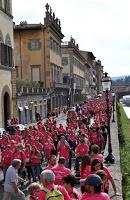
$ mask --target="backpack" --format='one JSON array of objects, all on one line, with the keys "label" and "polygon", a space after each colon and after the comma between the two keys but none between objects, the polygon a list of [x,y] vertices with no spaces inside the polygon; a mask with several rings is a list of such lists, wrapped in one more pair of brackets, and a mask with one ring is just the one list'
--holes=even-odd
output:
[{"label": "backpack", "polygon": [[44,189],[43,191],[46,193],[45,200],[64,200],[63,194],[59,191],[58,186],[59,185],[55,185],[53,190]]}]

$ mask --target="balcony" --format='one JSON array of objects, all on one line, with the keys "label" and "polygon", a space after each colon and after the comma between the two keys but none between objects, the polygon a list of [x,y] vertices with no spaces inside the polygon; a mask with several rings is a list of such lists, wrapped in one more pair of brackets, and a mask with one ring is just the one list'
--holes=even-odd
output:
[{"label": "balcony", "polygon": [[17,92],[16,91],[17,96],[32,95],[47,95],[46,89],[41,87],[31,87],[33,88],[27,87],[22,87],[16,90]]},{"label": "balcony", "polygon": [[71,87],[67,84],[63,83],[51,82],[51,86],[52,88],[56,88],[67,89]]}]

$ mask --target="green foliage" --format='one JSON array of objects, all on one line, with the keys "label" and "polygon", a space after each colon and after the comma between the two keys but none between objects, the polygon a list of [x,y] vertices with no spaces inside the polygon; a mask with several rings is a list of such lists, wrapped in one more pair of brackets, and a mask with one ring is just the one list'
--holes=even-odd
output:
[{"label": "green foliage", "polygon": [[130,199],[130,192],[129,194],[130,188],[130,166],[129,168],[130,162],[130,154],[127,152],[130,152],[130,125],[129,120],[126,115],[121,104],[117,104],[117,113],[118,129],[119,137],[120,149],[121,165],[122,175],[122,179],[123,199],[126,200]]},{"label": "green foliage", "polygon": [[41,81],[33,81],[23,80],[17,79],[16,81],[16,85],[17,89],[20,89],[22,87],[26,87],[30,88],[35,87],[36,88],[43,87],[44,83]]}]

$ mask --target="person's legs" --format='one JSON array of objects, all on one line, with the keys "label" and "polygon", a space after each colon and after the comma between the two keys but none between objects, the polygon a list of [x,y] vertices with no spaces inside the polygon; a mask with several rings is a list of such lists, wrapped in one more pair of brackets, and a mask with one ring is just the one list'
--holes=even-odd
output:
[{"label": "person's legs", "polygon": [[26,166],[28,178],[29,181],[31,181],[31,177],[32,171],[31,166]]},{"label": "person's legs", "polygon": [[39,164],[37,165],[36,166],[36,175],[40,181],[41,168],[40,164]]},{"label": "person's legs", "polygon": [[3,173],[4,179],[5,181],[5,177],[7,169],[7,168],[3,168]]},{"label": "person's legs", "polygon": [[36,166],[34,165],[32,165],[31,168],[32,169],[33,181],[36,182],[36,174],[37,176],[36,172],[37,174],[36,170]]}]

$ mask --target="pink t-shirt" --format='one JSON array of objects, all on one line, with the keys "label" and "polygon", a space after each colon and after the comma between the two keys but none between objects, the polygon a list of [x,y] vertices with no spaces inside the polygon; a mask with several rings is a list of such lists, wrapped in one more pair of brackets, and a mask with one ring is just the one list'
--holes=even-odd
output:
[{"label": "pink t-shirt", "polygon": [[103,192],[93,194],[93,195],[90,194],[89,196],[88,193],[85,192],[82,197],[81,200],[110,200],[110,199],[109,195]]},{"label": "pink t-shirt", "polygon": [[82,175],[81,172],[81,166],[80,169],[80,177],[81,179],[85,179],[91,172],[91,166],[89,165],[87,165]]},{"label": "pink t-shirt", "polygon": [[103,163],[104,160],[104,156],[101,154],[93,154],[91,157],[91,163],[94,159],[98,159],[99,160]]},{"label": "pink t-shirt", "polygon": [[49,158],[50,155],[53,149],[55,149],[55,148],[54,144],[50,143],[45,143],[44,145],[44,149],[46,157]]},{"label": "pink t-shirt", "polygon": [[70,197],[70,198],[74,199],[79,200],[81,199],[81,195],[77,189],[76,188],[72,188],[74,189],[68,193]]},{"label": "pink t-shirt", "polygon": [[87,154],[89,150],[89,148],[87,144],[79,144],[76,149],[76,153],[80,155],[78,156],[82,156],[81,157]]},{"label": "pink t-shirt", "polygon": [[58,165],[60,166],[54,167],[51,169],[54,173],[55,175],[55,184],[58,185],[62,185],[62,178],[66,175],[70,175],[71,174],[71,170],[67,168],[63,165]]},{"label": "pink t-shirt", "polygon": [[59,153],[59,157],[64,157],[65,159],[69,159],[69,155],[70,147],[68,143],[67,142],[63,143],[61,141],[60,145],[59,143],[57,148]]},{"label": "pink t-shirt", "polygon": [[11,163],[12,159],[13,159],[13,155],[12,151],[8,150],[4,150],[1,154],[2,160],[2,166],[6,168],[8,168]]}]

